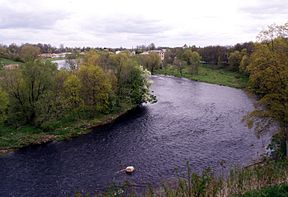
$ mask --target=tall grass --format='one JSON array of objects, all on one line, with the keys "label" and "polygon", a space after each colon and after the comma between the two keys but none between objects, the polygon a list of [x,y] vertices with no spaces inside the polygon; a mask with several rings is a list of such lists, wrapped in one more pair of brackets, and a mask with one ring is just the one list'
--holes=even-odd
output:
[{"label": "tall grass", "polygon": [[192,173],[189,163],[187,163],[187,168],[186,177],[178,175],[178,180],[176,184],[164,184],[160,187],[147,186],[146,193],[137,193],[134,185],[127,183],[122,187],[118,187],[114,186],[109,188],[107,192],[91,195],[78,193],[77,196],[122,196],[139,196],[152,197],[156,196],[165,197],[238,197],[242,196],[247,197],[261,196],[265,197],[284,196],[288,193],[288,160],[284,160],[280,161],[266,161],[266,162],[241,169],[236,169],[232,170],[229,176],[225,178],[221,177],[215,177],[211,169],[204,170],[201,174]]}]

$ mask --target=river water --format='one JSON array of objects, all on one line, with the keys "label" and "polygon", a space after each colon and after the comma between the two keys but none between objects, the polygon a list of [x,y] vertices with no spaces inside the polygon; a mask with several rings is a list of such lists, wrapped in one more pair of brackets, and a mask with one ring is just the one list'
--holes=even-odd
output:
[{"label": "river water", "polygon": [[[154,76],[152,88],[158,99],[157,103],[144,105],[132,111],[112,124],[96,128],[94,132],[65,142],[56,142],[25,148],[5,156],[0,157],[0,196],[65,196],[70,195],[77,191],[94,193],[108,186],[113,182],[119,184],[126,180],[137,185],[144,185],[149,182],[157,184],[176,176],[175,167],[181,173],[186,171],[186,161],[190,162],[192,171],[199,172],[208,167],[214,168],[216,174],[229,171],[232,167],[247,165],[260,158],[261,154],[265,153],[265,147],[269,142],[271,136],[268,134],[258,139],[253,130],[249,130],[241,120],[244,115],[253,109],[253,103],[242,90],[170,77]],[[130,176],[118,171],[130,165],[136,166],[136,172]],[[224,164],[223,168],[220,163]]]},{"label": "river water", "polygon": [[66,62],[66,60],[53,60],[52,62],[57,64],[58,69],[65,68],[69,68],[69,66]]}]

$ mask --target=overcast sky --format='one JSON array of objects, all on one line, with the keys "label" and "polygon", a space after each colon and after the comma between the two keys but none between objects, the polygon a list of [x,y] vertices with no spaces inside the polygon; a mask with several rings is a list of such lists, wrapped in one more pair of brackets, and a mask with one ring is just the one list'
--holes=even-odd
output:
[{"label": "overcast sky", "polygon": [[48,43],[58,47],[61,43],[65,46],[117,47],[135,47],[142,44],[147,45],[154,42],[156,46],[182,46],[186,43],[188,45],[204,46],[211,45],[231,45],[247,41],[254,41],[258,33],[268,25],[274,23],[279,24],[283,24],[288,21],[288,4],[287,0],[140,0],[36,0],[0,0],[0,43],[4,44],[17,43],[15,44],[28,43]]}]

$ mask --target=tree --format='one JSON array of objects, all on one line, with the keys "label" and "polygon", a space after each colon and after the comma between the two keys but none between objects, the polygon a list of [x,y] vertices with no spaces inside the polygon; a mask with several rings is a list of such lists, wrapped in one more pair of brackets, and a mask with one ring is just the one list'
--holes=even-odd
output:
[{"label": "tree", "polygon": [[248,74],[249,73],[247,69],[247,68],[250,63],[250,59],[248,55],[244,55],[241,60],[239,68],[239,71],[244,74]]},{"label": "tree", "polygon": [[84,57],[83,60],[83,65],[98,65],[99,67],[100,61],[100,55],[97,51],[93,50],[92,50],[88,52],[87,52]]},{"label": "tree", "polygon": [[177,58],[175,58],[173,63],[177,68],[179,72],[181,77],[182,77],[183,73],[184,66],[186,66],[187,62]]},{"label": "tree", "polygon": [[228,49],[227,47],[219,46],[206,46],[208,47],[201,48],[197,50],[197,51],[203,59],[206,62],[210,64],[215,65],[218,63],[218,59],[220,58],[222,64],[227,62],[228,61],[227,59]]},{"label": "tree", "polygon": [[[252,125],[253,121],[256,121],[257,130],[261,132],[270,125],[275,119],[280,125],[280,129],[284,136],[283,143],[286,147],[286,156],[288,152],[288,80],[288,57],[287,53],[288,49],[288,22],[283,26],[269,26],[267,30],[261,32],[258,37],[260,42],[256,44],[255,49],[251,56],[249,64],[247,68],[250,74],[249,81],[249,89],[260,97],[259,103],[266,108],[262,109],[257,109],[248,115],[248,119]],[[255,119],[261,116],[261,121]],[[286,28],[286,32],[282,32],[285,30]]]},{"label": "tree", "polygon": [[2,47],[0,43],[0,57],[7,58],[9,58],[8,52],[7,47],[6,49],[3,45]]},{"label": "tree", "polygon": [[153,52],[152,52],[148,54],[144,54],[140,56],[140,61],[142,65],[146,68],[153,74],[155,69],[159,68],[161,63],[161,59],[159,55],[157,53]]},{"label": "tree", "polygon": [[104,72],[102,68],[96,65],[81,65],[78,74],[79,78],[81,82],[81,94],[84,101],[84,104],[89,107],[92,111],[96,112],[98,111],[103,112],[107,112],[109,108],[109,97],[112,90],[111,82],[110,81],[108,75]]},{"label": "tree", "polygon": [[154,43],[152,43],[148,45],[147,48],[149,50],[155,50],[156,48]]},{"label": "tree", "polygon": [[184,61],[186,61],[187,65],[192,65],[192,59],[193,53],[191,49],[190,48],[186,48],[183,53],[182,52],[181,59]]},{"label": "tree", "polygon": [[0,125],[5,121],[7,117],[7,113],[8,105],[9,102],[7,93],[2,90],[1,88],[0,90]]},{"label": "tree", "polygon": [[10,116],[12,121],[14,118],[20,120],[18,121],[34,125],[41,124],[41,116],[47,114],[47,111],[43,111],[43,105],[49,106],[49,102],[48,104],[47,101],[48,96],[53,96],[49,93],[53,90],[54,77],[57,70],[56,65],[48,61],[44,62],[40,60],[27,61],[23,66],[18,69],[10,70],[5,70],[3,74],[4,79],[2,85],[5,90],[9,96],[11,105],[10,106],[10,111],[9,118]]},{"label": "tree", "polygon": [[228,58],[229,70],[234,71],[238,71],[240,66],[240,63],[242,59],[242,55],[239,51],[235,51],[230,53]]},{"label": "tree", "polygon": [[193,73],[198,74],[198,67],[200,66],[202,57],[200,56],[198,52],[194,51],[193,53],[192,51],[191,61],[190,59],[191,63],[191,73]]},{"label": "tree", "polygon": [[190,50],[192,49],[190,48],[186,48],[183,53],[181,57],[182,60],[186,62],[186,64],[190,66],[190,73],[193,74],[198,74],[198,68],[201,62],[201,57],[198,52]]},{"label": "tree", "polygon": [[23,59],[21,60],[25,62],[29,61],[32,61],[36,59],[40,53],[40,49],[39,47],[28,44],[23,45],[20,49],[20,53],[19,51],[20,58]]},{"label": "tree", "polygon": [[74,74],[70,74],[65,80],[63,85],[64,89],[63,90],[63,94],[64,98],[63,98],[65,106],[64,108],[69,111],[76,112],[76,113],[79,119],[80,117],[79,111],[83,108],[83,106],[84,102],[82,97],[81,96],[81,82],[79,78]]}]

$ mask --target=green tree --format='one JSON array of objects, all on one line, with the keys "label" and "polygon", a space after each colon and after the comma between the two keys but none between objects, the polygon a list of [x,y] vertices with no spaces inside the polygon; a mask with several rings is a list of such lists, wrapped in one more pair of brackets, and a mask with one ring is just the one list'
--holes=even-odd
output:
[{"label": "green tree", "polygon": [[181,77],[182,77],[183,73],[183,70],[184,68],[187,64],[187,62],[182,60],[182,59],[175,58],[173,62],[173,66],[174,64],[177,68],[179,72]]},{"label": "green tree", "polygon": [[141,64],[153,74],[156,69],[160,67],[161,62],[161,58],[160,57],[157,53],[153,52],[151,52],[151,53],[143,55],[140,56]]},{"label": "green tree", "polygon": [[21,60],[25,62],[29,61],[32,61],[36,59],[40,53],[40,49],[39,47],[28,44],[24,44],[26,45],[21,46],[19,54],[21,59],[23,59]]},{"label": "green tree", "polygon": [[22,122],[34,125],[40,124],[41,115],[48,113],[42,111],[42,106],[50,104],[46,102],[49,95],[51,97],[51,92],[53,88],[54,78],[56,70],[56,65],[48,61],[44,62],[40,60],[33,60],[25,63],[21,68],[12,70],[5,70],[3,74],[4,79],[2,85],[4,89],[8,94],[10,99],[11,106],[9,111],[10,113],[11,121],[15,118]]},{"label": "green tree", "polygon": [[[255,51],[251,54],[250,63],[247,68],[250,74],[249,81],[249,88],[260,97],[259,103],[266,107],[263,109],[258,109],[249,114],[248,118],[252,124],[256,117],[261,117],[262,120],[256,122],[257,128],[258,131],[262,131],[270,125],[273,120],[279,121],[281,131],[286,137],[282,140],[286,141],[286,149],[288,148],[288,129],[287,131],[288,123],[288,57],[287,53],[288,49],[288,41],[287,37],[283,37],[283,35],[288,35],[288,22],[283,26],[271,26],[266,30],[261,32],[259,38],[261,38],[255,48]],[[283,33],[283,29],[286,29],[286,34]],[[278,35],[278,37],[274,37],[274,35]],[[288,153],[287,149],[286,154]]]},{"label": "green tree", "polygon": [[[149,79],[150,73],[149,71],[143,68],[135,58],[131,57],[126,53],[122,53],[113,56],[113,60],[114,70],[116,84],[116,89],[115,93],[117,97],[117,106],[128,103],[133,105],[138,104],[145,102],[152,101],[153,98],[149,91],[150,83]],[[139,57],[143,58],[143,57],[147,58],[149,55],[142,55]]]},{"label": "green tree", "polygon": [[198,74],[198,68],[201,62],[201,57],[198,52],[194,51],[193,52],[191,48],[186,48],[188,49],[185,49],[182,55],[181,59],[186,62],[186,64],[190,66],[190,73],[193,74]]},{"label": "green tree", "polygon": [[70,74],[65,80],[63,85],[64,87],[63,92],[64,96],[65,110],[71,111],[76,113],[78,117],[79,119],[80,117],[79,111],[83,108],[83,106],[84,102],[82,97],[81,96],[81,82],[79,78],[75,75],[74,74]]},{"label": "green tree", "polygon": [[1,124],[6,120],[7,116],[7,112],[8,104],[9,102],[7,93],[5,92],[1,89],[0,90],[0,124]]},{"label": "green tree", "polygon": [[242,73],[247,74],[249,73],[247,69],[247,68],[250,63],[250,59],[248,55],[244,55],[241,60],[239,68],[239,71]]},{"label": "green tree", "polygon": [[229,69],[233,71],[238,71],[240,66],[240,63],[242,59],[242,55],[241,52],[240,52],[236,50],[236,51],[230,53],[228,59]]},{"label": "green tree", "polygon": [[87,106],[95,112],[99,111],[102,112],[107,112],[109,109],[109,96],[112,90],[112,87],[111,82],[107,74],[106,75],[102,68],[96,65],[81,65],[78,74],[79,78],[81,82],[81,95],[83,99],[86,106]]},{"label": "green tree", "polygon": [[202,57],[200,56],[198,52],[194,51],[193,53],[192,51],[191,61],[190,59],[191,63],[191,70],[192,68],[191,73],[199,74],[198,73],[198,67],[200,66]]},{"label": "green tree", "polygon": [[193,62],[192,61],[193,52],[192,52],[191,48],[186,48],[182,54],[181,58],[182,60],[187,62],[187,65],[192,65]]}]

